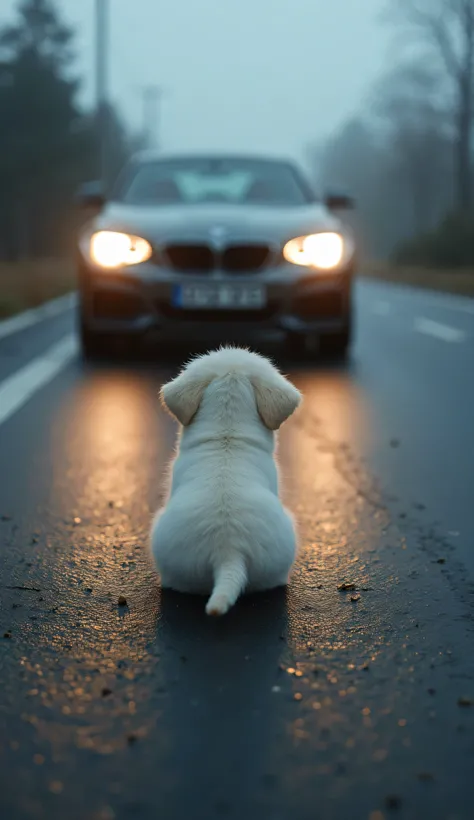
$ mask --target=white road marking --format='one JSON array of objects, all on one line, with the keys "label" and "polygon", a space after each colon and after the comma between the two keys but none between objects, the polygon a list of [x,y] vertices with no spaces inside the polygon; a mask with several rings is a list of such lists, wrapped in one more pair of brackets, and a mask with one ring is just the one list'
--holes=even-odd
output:
[{"label": "white road marking", "polygon": [[77,341],[74,334],[69,334],[52,346],[41,355],[0,383],[0,425],[8,419],[18,410],[40,389],[50,382],[75,356],[77,352]]},{"label": "white road marking", "polygon": [[426,288],[426,289],[405,284],[385,281],[387,280],[365,279],[364,284],[380,286],[380,293],[384,289],[386,293],[389,288],[391,293],[391,297],[396,296],[412,300],[414,297],[421,300],[424,306],[455,311],[469,314],[474,316],[474,298]]},{"label": "white road marking", "polygon": [[447,309],[457,311],[474,315],[474,298],[467,296],[463,296],[441,291],[436,291],[429,289],[420,289],[415,289],[418,296],[423,299],[423,303],[430,307]]},{"label": "white road marking", "polygon": [[414,323],[414,327],[416,331],[447,342],[456,343],[463,342],[467,335],[463,330],[428,319],[424,317],[417,317]]},{"label": "white road marking", "polygon": [[390,314],[391,308],[389,301],[378,301],[373,308],[373,313],[380,316],[386,316]]},{"label": "white road marking", "polygon": [[52,318],[75,306],[77,302],[77,295],[72,293],[46,303],[38,307],[13,316],[11,318],[0,321],[0,339],[4,338],[34,325],[46,319]]}]

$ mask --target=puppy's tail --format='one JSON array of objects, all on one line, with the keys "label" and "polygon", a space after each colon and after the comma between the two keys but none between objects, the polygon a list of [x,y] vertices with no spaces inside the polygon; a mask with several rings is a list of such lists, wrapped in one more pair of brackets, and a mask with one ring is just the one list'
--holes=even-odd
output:
[{"label": "puppy's tail", "polygon": [[235,603],[245,587],[247,580],[247,571],[245,561],[241,555],[235,553],[223,560],[221,564],[214,569],[214,589],[206,607],[206,614],[217,617],[224,615]]}]

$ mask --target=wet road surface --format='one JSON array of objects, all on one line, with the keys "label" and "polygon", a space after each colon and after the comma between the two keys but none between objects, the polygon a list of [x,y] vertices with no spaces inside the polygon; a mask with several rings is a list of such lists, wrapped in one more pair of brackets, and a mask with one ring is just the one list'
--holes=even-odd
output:
[{"label": "wet road surface", "polygon": [[74,349],[72,309],[0,337],[0,816],[9,820],[150,820],[240,818],[278,820],[381,820],[385,818],[470,820],[474,803],[474,378],[474,302],[363,282],[358,289],[358,332],[352,360],[343,367],[321,362],[291,366],[289,374],[305,396],[304,406],[280,435],[280,455],[286,500],[299,521],[302,551],[289,590],[245,599],[221,622],[206,619],[203,600],[161,592],[146,547],[150,519],[162,496],[165,469],[174,445],[176,426],[158,407],[158,386],[176,371],[178,362],[151,361],[83,365]]}]

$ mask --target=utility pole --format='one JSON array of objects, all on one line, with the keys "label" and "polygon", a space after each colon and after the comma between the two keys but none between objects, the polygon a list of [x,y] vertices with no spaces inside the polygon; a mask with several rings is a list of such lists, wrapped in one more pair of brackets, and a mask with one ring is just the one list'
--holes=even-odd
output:
[{"label": "utility pole", "polygon": [[96,112],[98,136],[98,162],[99,178],[105,191],[108,175],[108,111],[107,107],[108,99],[108,44],[109,0],[95,0],[96,4]]},{"label": "utility pole", "polygon": [[142,129],[144,142],[146,148],[160,148],[160,108],[163,92],[160,86],[152,85],[144,88],[142,92],[143,106],[143,122]]}]

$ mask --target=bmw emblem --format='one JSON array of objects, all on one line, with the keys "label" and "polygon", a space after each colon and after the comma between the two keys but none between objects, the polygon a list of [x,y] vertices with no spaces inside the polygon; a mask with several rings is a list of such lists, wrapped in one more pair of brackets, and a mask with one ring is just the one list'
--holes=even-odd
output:
[{"label": "bmw emblem", "polygon": [[215,225],[210,230],[210,235],[213,240],[217,242],[221,241],[224,239],[226,232],[224,226]]}]

